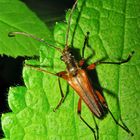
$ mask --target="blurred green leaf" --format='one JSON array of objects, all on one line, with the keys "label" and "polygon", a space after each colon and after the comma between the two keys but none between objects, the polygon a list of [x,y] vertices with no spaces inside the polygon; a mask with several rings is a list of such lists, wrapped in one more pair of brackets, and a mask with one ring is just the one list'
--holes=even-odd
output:
[{"label": "blurred green leaf", "polygon": [[[106,57],[106,61],[117,61],[122,59],[126,59],[131,51],[135,51],[135,53],[131,60],[127,63],[119,66],[117,65],[101,65],[97,66],[97,71],[100,83],[102,87],[110,91],[120,98],[120,104],[122,117],[127,126],[128,126],[135,135],[132,137],[116,125],[109,114],[102,120],[96,119],[99,127],[100,140],[139,140],[140,135],[139,131],[140,131],[139,125],[140,119],[139,107],[140,107],[139,95],[140,89],[140,63],[139,59],[140,55],[140,49],[139,45],[140,39],[138,34],[139,32],[139,18],[140,8],[138,0],[120,1],[122,0],[117,1],[79,0],[78,3],[78,7],[73,14],[73,17],[70,32],[69,44],[71,44],[72,38],[73,36],[73,44],[74,48],[80,49],[80,55],[81,53],[85,36],[88,30],[90,32],[89,43],[95,52],[95,56],[88,62],[91,63]],[[6,138],[10,140],[55,140],[93,140],[93,134],[78,117],[77,113],[77,108],[78,96],[71,88],[67,88],[66,81],[61,80],[62,87],[64,92],[69,92],[69,93],[65,101],[55,113],[53,111],[60,99],[59,89],[57,79],[57,77],[36,71],[28,67],[24,67],[23,75],[26,87],[15,87],[10,89],[8,99],[9,105],[13,112],[2,115],[2,124],[5,135]],[[48,65],[47,71],[57,72],[64,70],[65,66],[59,59],[61,54],[53,49],[43,46],[40,48],[40,65]],[[117,120],[119,119],[119,112],[117,100],[108,93],[104,92],[105,97],[109,107]],[[54,34],[57,41],[64,44],[65,43],[66,23],[57,23]],[[94,123],[92,115],[83,102],[82,107],[82,115],[90,125],[94,128]],[[86,49],[86,58],[92,53],[90,49]],[[35,64],[31,60],[30,64]]]},{"label": "blurred green leaf", "polygon": [[49,40],[50,39],[52,39],[52,36],[49,30],[46,26],[33,12],[29,10],[25,4],[19,1],[15,0],[1,0],[0,3],[0,32],[1,30],[0,37],[0,53],[1,55],[5,54],[5,55],[14,57],[21,56],[29,56],[38,55],[39,53],[39,42],[33,40],[29,38],[18,35],[15,39],[15,37],[10,38],[8,37],[8,33],[14,31],[18,31],[25,32],[36,35],[36,36],[45,37]]}]

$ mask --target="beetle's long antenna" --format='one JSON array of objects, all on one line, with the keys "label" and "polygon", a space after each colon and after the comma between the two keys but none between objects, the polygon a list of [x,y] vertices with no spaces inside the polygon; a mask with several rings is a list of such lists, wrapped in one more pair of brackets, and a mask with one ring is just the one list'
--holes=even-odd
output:
[{"label": "beetle's long antenna", "polygon": [[66,48],[68,48],[68,40],[70,28],[71,21],[73,12],[75,8],[78,1],[79,0],[76,0],[71,10],[68,21],[68,25],[66,35]]},{"label": "beetle's long antenna", "polygon": [[62,50],[61,49],[50,44],[43,39],[37,37],[31,34],[23,32],[9,32],[8,36],[11,37],[15,37],[17,35],[24,35],[24,36],[32,38],[40,42],[44,42],[43,43],[48,45],[49,46],[54,48],[60,52],[62,53]]}]

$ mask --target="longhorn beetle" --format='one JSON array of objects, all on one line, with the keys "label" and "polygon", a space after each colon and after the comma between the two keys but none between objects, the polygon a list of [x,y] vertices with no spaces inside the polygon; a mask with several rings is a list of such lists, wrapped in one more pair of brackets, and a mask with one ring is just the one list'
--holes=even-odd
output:
[{"label": "longhorn beetle", "polygon": [[[103,64],[115,64],[119,65],[127,62],[131,59],[133,52],[129,55],[127,59],[122,61],[116,62],[107,62],[99,61],[89,65],[85,67],[85,60],[83,59],[78,62],[77,61],[74,56],[71,52],[68,43],[70,28],[71,21],[73,12],[75,8],[78,1],[78,0],[74,2],[74,4],[70,13],[68,21],[68,25],[66,33],[65,47],[63,50],[50,44],[44,40],[36,37],[34,35],[23,32],[10,32],[8,36],[12,37],[18,34],[33,38],[34,39],[44,43],[51,47],[55,48],[57,50],[62,54],[61,59],[65,64],[66,66],[66,71],[62,71],[57,73],[53,73],[37,67],[31,66],[33,65],[25,64],[25,65],[30,67],[36,70],[50,74],[58,77],[59,87],[60,87],[61,97],[62,97],[58,104],[54,110],[58,109],[62,102],[64,101],[65,97],[62,90],[60,82],[60,78],[61,78],[67,81],[70,86],[74,89],[79,96],[78,107],[77,112],[81,120],[86,124],[89,129],[93,132],[95,140],[99,139],[98,132],[98,128],[96,125],[96,131],[91,127],[81,115],[81,103],[82,101],[86,104],[89,109],[96,117],[100,119],[104,117],[107,113],[109,113],[117,125],[127,132],[133,136],[133,134],[129,129],[123,122],[121,119],[122,124],[119,123],[115,118],[109,108],[106,102],[104,97],[98,90],[94,89],[92,83],[91,85],[91,80],[88,74],[88,71],[95,69],[96,65]],[[88,40],[89,32],[88,32],[86,37],[85,38],[84,46],[82,50],[82,57],[84,57],[84,51],[87,40]]]}]

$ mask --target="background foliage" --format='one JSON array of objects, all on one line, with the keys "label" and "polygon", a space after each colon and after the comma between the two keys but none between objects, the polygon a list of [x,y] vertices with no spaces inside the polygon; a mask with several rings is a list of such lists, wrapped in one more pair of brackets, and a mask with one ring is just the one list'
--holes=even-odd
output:
[{"label": "background foliage", "polygon": [[[88,61],[91,63],[106,57],[106,61],[115,61],[127,58],[127,57],[131,51],[136,51],[130,62],[119,66],[113,65],[101,65],[97,67],[97,71],[100,83],[103,88],[107,89],[120,98],[120,105],[122,117],[127,126],[135,133],[134,138],[127,134],[115,124],[109,114],[103,121],[96,119],[99,126],[100,140],[138,140],[140,136],[139,131],[140,114],[138,109],[140,105],[139,101],[140,67],[139,59],[140,55],[139,45],[140,39],[138,34],[140,29],[139,16],[140,11],[139,0],[131,1],[133,0],[125,1],[121,0],[117,1],[79,0],[78,3],[78,9],[75,10],[72,21],[69,43],[70,45],[73,38],[73,47],[80,50],[80,55],[87,30],[90,32],[89,43],[96,54]],[[9,105],[13,112],[7,113],[2,115],[2,125],[5,136],[4,140],[30,140],[52,140],[56,139],[69,140],[69,139],[78,140],[93,139],[93,135],[89,129],[83,124],[76,114],[78,97],[72,89],[67,87],[66,81],[61,81],[64,92],[67,91],[69,93],[65,101],[55,114],[52,110],[57,104],[60,98],[59,89],[57,82],[57,78],[34,70],[28,67],[24,67],[23,76],[26,87],[11,87],[9,91],[8,100]],[[6,54],[14,57],[20,55],[34,55],[40,53],[40,62],[30,61],[26,62],[33,64],[39,63],[48,66],[47,70],[49,71],[58,72],[65,69],[65,67],[59,59],[61,54],[51,48],[45,46],[41,46],[32,39],[25,38],[20,36],[12,39],[7,38],[6,30],[8,32],[13,30],[24,31],[45,37],[48,39],[52,39],[51,33],[44,24],[19,1],[12,1],[5,0],[7,1],[1,1],[1,6],[3,9],[0,15],[1,23],[1,44],[0,49],[1,54]],[[55,40],[65,44],[66,23],[57,23],[54,32]],[[119,119],[119,112],[117,99],[105,91],[104,92],[109,107],[116,118]],[[83,103],[82,114],[89,124],[94,127],[94,123],[93,118],[90,112]],[[11,8],[10,12],[4,11],[4,7],[8,7],[8,2],[11,2],[11,5],[15,6],[13,13]],[[92,54],[91,49],[86,49],[86,57]],[[23,17],[26,15],[28,19],[23,21]],[[8,16],[11,12],[15,16]],[[33,23],[36,25],[34,29]],[[36,32],[36,30],[40,30],[40,32]],[[69,14],[67,14],[67,20]],[[31,21],[36,21],[35,23]],[[75,32],[73,36],[73,31]]]}]

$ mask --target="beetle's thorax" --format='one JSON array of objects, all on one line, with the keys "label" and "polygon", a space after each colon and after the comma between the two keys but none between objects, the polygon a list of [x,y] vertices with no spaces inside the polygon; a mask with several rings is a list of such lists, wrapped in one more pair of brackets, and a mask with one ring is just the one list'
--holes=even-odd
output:
[{"label": "beetle's thorax", "polygon": [[63,60],[66,65],[66,68],[69,74],[73,75],[74,76],[77,74],[78,66],[77,62],[74,57],[70,51],[70,49],[69,48],[65,48],[63,51],[61,58],[62,62]]}]

